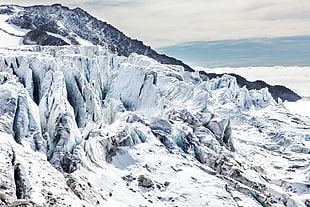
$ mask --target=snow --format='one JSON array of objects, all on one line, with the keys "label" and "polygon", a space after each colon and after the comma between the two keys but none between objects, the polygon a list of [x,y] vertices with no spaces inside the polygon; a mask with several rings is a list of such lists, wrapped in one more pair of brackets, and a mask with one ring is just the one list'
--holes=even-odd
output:
[{"label": "snow", "polygon": [[[12,16],[5,14],[0,14],[0,47],[9,47],[13,46],[22,45],[22,36],[24,36],[29,30],[19,28],[16,26],[12,24],[7,23],[6,20],[10,18]],[[72,32],[71,31],[70,36],[77,40],[78,43],[83,46],[92,46],[95,45],[88,41],[81,38],[76,34]],[[61,36],[61,35],[49,32],[46,32],[50,35],[61,39],[70,44],[70,40],[66,37]],[[59,20],[57,23],[60,28],[65,29],[65,27]],[[14,10],[15,14],[19,12],[24,11],[23,10],[19,8],[15,8]]]},{"label": "snow", "polygon": [[[63,197],[65,201],[60,201],[61,205],[66,206],[70,205],[77,206],[81,206],[81,202],[72,199],[73,193],[66,190],[66,182],[62,174],[50,165],[46,158],[44,151],[35,150],[31,144],[26,144],[35,140],[40,141],[38,136],[34,139],[30,138],[38,130],[31,121],[31,116],[37,117],[38,108],[33,102],[20,83],[15,82],[14,78],[11,79],[8,73],[1,72],[0,75],[1,110],[0,123],[0,135],[1,161],[6,161],[1,164],[1,182],[5,189],[13,185],[12,190],[16,188],[22,189],[20,193],[24,198],[32,201],[39,205],[44,205],[53,202],[51,197]],[[18,137],[11,131],[14,129],[16,134],[15,124],[19,122],[29,123],[28,129],[20,125],[21,129],[25,131],[25,134],[21,134],[21,143],[18,143]],[[15,191],[11,193],[7,190],[5,195],[2,199],[10,201],[19,201],[16,197],[20,196]],[[27,108],[23,105],[31,103]]]},{"label": "snow", "polygon": [[11,16],[9,16],[5,14],[0,14],[0,27],[1,29],[7,31],[5,32],[11,33],[15,35],[22,36],[26,34],[28,30],[23,29],[16,27],[18,26],[12,25],[7,23],[6,20]]},{"label": "snow", "polygon": [[[30,199],[34,202],[39,205],[44,205],[47,203],[51,203],[53,197],[63,197],[64,201],[60,201],[60,205],[66,206],[70,205],[77,206],[82,206],[80,201],[72,199],[73,195],[73,192],[67,192],[65,179],[61,173],[54,168],[47,162],[44,154],[38,152],[34,152],[30,149],[24,147],[13,142],[13,137],[5,133],[0,132],[1,138],[0,142],[0,146],[2,147],[9,143],[14,150],[15,162],[15,166],[18,164],[23,171],[23,178],[26,182],[26,187],[28,199]],[[2,151],[3,154],[7,153],[7,151]],[[10,166],[5,166],[4,169]],[[50,202],[46,200],[51,199]]]},{"label": "snow", "polygon": [[1,30],[0,31],[0,47],[9,47],[13,46],[20,45],[22,37],[21,39],[21,37],[17,37],[10,35],[6,33]]},{"label": "snow", "polygon": [[[27,32],[27,30],[21,29],[14,25],[13,25],[6,23],[6,20],[11,16],[9,16],[5,14],[0,14],[0,47],[9,47],[13,46],[22,45],[22,38],[17,36],[22,36],[26,34]],[[10,35],[13,34],[15,35]]]},{"label": "snow", "polygon": [[310,100],[306,98],[304,98],[296,102],[284,102],[285,107],[286,107],[291,111],[299,114],[303,116],[307,116],[310,117]]},{"label": "snow", "polygon": [[[2,48],[0,54],[0,130],[2,139],[0,141],[0,164],[6,174],[4,178],[10,187],[20,182],[25,186],[24,199],[42,205],[70,206],[227,206],[304,206],[309,200],[310,118],[289,112],[287,103],[276,103],[266,89],[254,90],[239,88],[234,77],[228,75],[208,81],[203,81],[194,73],[185,72],[183,68],[163,65],[154,60],[144,56],[133,54],[126,58],[111,53],[106,48],[94,46],[69,46],[59,47],[21,46],[17,48]],[[11,187],[13,195],[6,191],[8,203],[18,200],[14,193],[16,187]],[[17,157],[15,163],[11,161],[12,149]],[[20,170],[20,176],[14,176],[12,168]],[[146,179],[151,185],[147,187],[140,179]]]},{"label": "snow", "polygon": [[65,37],[64,37],[61,35],[49,32],[46,32],[47,34],[61,39],[68,43],[69,44],[70,44],[70,40]]},{"label": "snow", "polygon": [[[130,182],[128,187],[147,197],[148,201],[153,201],[148,205],[157,206],[173,205],[174,202],[180,206],[188,206],[189,202],[193,206],[202,206],[206,205],[211,206],[233,206],[235,205],[232,198],[228,199],[230,197],[229,193],[224,190],[225,183],[220,179],[206,173],[202,173],[201,164],[198,162],[191,161],[190,158],[185,158],[179,154],[172,154],[168,156],[164,156],[167,152],[164,146],[157,140],[148,140],[147,146],[140,144],[132,148],[126,149],[121,149],[125,152],[118,155],[114,158],[112,163],[117,168],[122,169],[123,176],[130,175],[136,176],[143,175],[150,178],[156,183],[154,189],[148,189],[134,185],[136,181]],[[135,160],[135,162],[128,163],[128,160]],[[163,185],[167,182],[169,182],[168,186]],[[220,200],[222,196],[223,201]],[[213,171],[209,169],[211,173]],[[251,202],[255,204],[253,200]]]},{"label": "snow", "polygon": [[77,36],[76,39],[80,44],[80,45],[85,46],[93,46],[94,44],[88,41]]},{"label": "snow", "polygon": [[[69,17],[71,9],[64,11],[58,6],[40,8],[37,13],[49,12],[51,8],[63,16],[62,22],[57,22],[59,28],[66,29],[71,37],[75,38],[82,46],[45,47],[39,46],[23,46],[4,48],[21,41],[2,32],[0,55],[0,156],[1,179],[0,190],[0,205],[7,206],[24,202],[38,206],[231,206],[307,206],[310,201],[309,181],[310,159],[310,119],[304,111],[309,108],[309,67],[297,67],[201,69],[212,72],[224,71],[242,73],[251,80],[262,79],[271,84],[283,84],[289,87],[294,86],[305,98],[295,103],[276,103],[266,88],[255,90],[239,88],[235,78],[228,75],[207,81],[200,79],[198,71],[194,73],[186,72],[182,66],[164,65],[143,55],[132,54],[127,57],[118,56],[105,47],[94,46],[76,35],[81,30]],[[11,33],[22,35],[24,31],[4,23],[8,15],[0,15],[2,27]],[[97,30],[90,26],[84,35]],[[68,39],[53,33],[48,33],[59,38]],[[50,18],[56,19],[58,15],[52,14]],[[97,37],[103,41],[103,36]]]},{"label": "snow", "polygon": [[[94,46],[94,44],[92,44],[92,43],[77,36],[77,35],[72,32],[71,35],[72,36],[76,37],[74,39],[78,41],[81,46]],[[47,32],[47,34],[61,39],[68,43],[69,44],[71,43],[69,39],[58,34],[53,33],[49,32]],[[65,27],[62,25],[61,23],[62,27]]]}]

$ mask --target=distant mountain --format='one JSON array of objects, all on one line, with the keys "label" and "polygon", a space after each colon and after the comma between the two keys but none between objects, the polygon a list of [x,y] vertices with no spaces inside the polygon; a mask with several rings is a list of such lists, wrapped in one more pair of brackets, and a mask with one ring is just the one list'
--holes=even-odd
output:
[{"label": "distant mountain", "polygon": [[[98,45],[106,47],[112,52],[122,56],[128,57],[131,53],[135,53],[147,56],[154,59],[163,64],[176,65],[183,66],[186,71],[195,72],[192,68],[181,61],[163,54],[159,54],[148,46],[144,45],[142,41],[131,39],[110,24],[99,20],[80,8],[71,9],[59,4],[54,4],[50,6],[46,5],[40,5],[24,7],[13,5],[0,7],[0,14],[10,15],[5,22],[11,25],[14,25],[25,31],[24,35],[17,35],[0,27],[1,31],[4,31],[8,34],[18,37],[22,39],[23,44],[28,45],[58,46],[67,45],[78,45],[89,44]],[[242,77],[234,74],[230,74],[236,77],[240,87],[245,85],[250,89],[260,89],[267,87],[276,101],[279,97],[283,100],[294,101],[298,101],[301,97],[291,90],[281,86],[272,86],[266,83],[262,84],[253,83],[248,81]],[[205,79],[213,78],[218,75],[208,74],[202,72],[201,75]]]}]

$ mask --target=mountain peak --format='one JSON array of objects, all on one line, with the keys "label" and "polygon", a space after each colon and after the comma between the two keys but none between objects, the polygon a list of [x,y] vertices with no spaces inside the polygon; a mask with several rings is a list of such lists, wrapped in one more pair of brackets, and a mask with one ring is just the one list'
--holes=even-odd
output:
[{"label": "mountain peak", "polygon": [[[144,55],[156,60],[160,63],[165,64],[182,66],[186,71],[195,72],[192,68],[181,61],[163,54],[159,54],[149,46],[147,46],[141,41],[128,37],[122,32],[113,26],[92,16],[86,11],[78,7],[73,9],[59,4],[51,5],[39,5],[24,7],[13,5],[3,5],[0,9],[0,15],[6,15],[5,22],[12,31],[6,28],[0,28],[0,32],[3,32],[11,38],[14,37],[16,44],[51,46],[76,45],[98,45],[106,47],[112,52],[118,55],[128,57],[132,52],[140,55]],[[267,86],[275,99],[281,98],[283,100],[296,101],[302,97],[292,91],[281,88],[280,94],[275,90],[273,86],[266,84],[259,86],[250,82],[239,76],[231,74],[236,77],[240,87],[246,85],[250,88],[260,89]],[[201,74],[209,79],[215,76],[212,74]],[[2,46],[7,43],[11,44],[12,41],[3,41]]]},{"label": "mountain peak", "polygon": [[1,6],[0,14],[6,14],[10,16],[5,22],[16,27],[16,26],[25,31],[24,37],[23,44],[54,45],[64,45],[68,44],[73,45],[79,45],[88,44],[104,46],[108,48],[116,54],[128,57],[131,53],[135,53],[148,56],[163,64],[180,65],[184,67],[186,71],[194,71],[193,69],[179,60],[162,54],[159,54],[148,46],[144,45],[142,41],[129,38],[123,33],[111,25],[92,16],[87,12],[79,7],[72,9],[69,8],[60,4],[55,4],[51,5],[40,5],[24,7],[13,5]]}]

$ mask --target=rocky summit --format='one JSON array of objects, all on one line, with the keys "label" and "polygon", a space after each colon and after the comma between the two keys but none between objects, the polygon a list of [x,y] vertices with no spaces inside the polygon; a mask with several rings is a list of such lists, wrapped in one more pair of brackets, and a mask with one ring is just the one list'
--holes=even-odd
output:
[{"label": "rocky summit", "polygon": [[[21,45],[14,47],[1,47],[0,55],[0,206],[182,206],[245,206],[310,207],[310,118],[289,112],[280,101],[274,99],[266,86],[258,90],[245,85],[241,87],[236,76],[226,75],[210,78],[202,71],[191,71],[181,64],[166,64],[145,54],[133,53],[121,54],[121,40],[114,37],[115,49],[109,44],[94,45],[87,32],[71,23],[78,17],[83,21],[84,16],[90,16],[80,9],[71,9],[58,5],[29,7],[1,6],[0,18],[17,26],[0,28],[4,38],[14,37],[32,45]],[[58,20],[43,27],[35,26],[34,21],[45,22],[40,16],[46,10]],[[63,28],[63,33],[53,33],[53,26]],[[91,27],[101,31],[106,29],[100,24]],[[68,22],[73,28],[62,27],[60,23]],[[87,46],[84,40],[92,43]],[[56,43],[51,47],[50,42]],[[32,19],[26,16],[37,17]]]}]

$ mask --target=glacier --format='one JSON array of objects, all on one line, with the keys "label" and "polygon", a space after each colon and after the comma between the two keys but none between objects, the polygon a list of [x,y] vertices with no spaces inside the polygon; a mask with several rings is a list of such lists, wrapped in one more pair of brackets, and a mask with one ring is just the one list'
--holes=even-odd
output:
[{"label": "glacier", "polygon": [[310,118],[288,111],[280,100],[276,102],[266,87],[258,90],[239,87],[235,76],[226,75],[208,80],[199,71],[189,72],[179,65],[163,64],[146,56],[133,53],[127,57],[115,54],[110,48],[102,46],[34,46],[5,47],[0,49],[0,149],[1,180],[0,193],[0,205],[9,206],[173,206],[310,206]]}]

